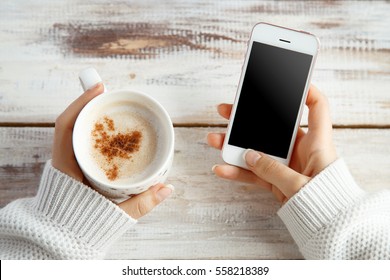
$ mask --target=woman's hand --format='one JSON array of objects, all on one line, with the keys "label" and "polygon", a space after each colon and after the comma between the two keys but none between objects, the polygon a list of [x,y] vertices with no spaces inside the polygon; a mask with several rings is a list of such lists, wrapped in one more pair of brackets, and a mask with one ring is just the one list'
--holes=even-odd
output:
[{"label": "woman's hand", "polygon": [[[296,193],[313,177],[331,163],[337,159],[336,153],[332,138],[332,126],[327,99],[320,92],[316,87],[311,85],[306,103],[309,109],[308,126],[308,130],[306,134],[301,128],[298,131],[292,156],[289,167],[286,166],[263,153],[250,150],[246,151],[244,156],[249,170],[229,165],[222,165],[214,166],[213,169],[216,175],[222,178],[254,184],[261,186],[272,192],[280,202],[285,202]],[[224,133],[210,133],[207,138],[208,145],[221,150],[225,135]],[[231,112],[232,105],[228,104],[220,104],[218,108],[219,115],[229,120]]]},{"label": "woman's hand", "polygon": [[[55,125],[54,141],[52,149],[52,163],[53,167],[83,183],[89,185],[80,168],[75,157],[72,142],[72,138],[73,128],[78,115],[85,105],[95,97],[103,93],[104,87],[102,83],[101,83],[84,93],[72,103],[68,107],[56,120]],[[146,191],[123,202],[117,205],[120,207],[128,214],[136,220],[149,212],[172,193],[172,189],[162,184],[157,184]]]}]

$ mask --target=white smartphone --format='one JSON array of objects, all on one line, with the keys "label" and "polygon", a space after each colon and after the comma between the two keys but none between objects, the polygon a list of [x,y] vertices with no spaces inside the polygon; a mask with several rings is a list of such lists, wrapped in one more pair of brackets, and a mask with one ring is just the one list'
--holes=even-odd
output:
[{"label": "white smartphone", "polygon": [[247,148],[260,151],[287,165],[289,164],[297,132],[310,84],[310,80],[319,47],[319,41],[316,36],[306,32],[294,30],[266,23],[257,23],[252,31],[235,99],[222,150],[222,156],[225,162],[234,165],[247,168],[243,155]]}]

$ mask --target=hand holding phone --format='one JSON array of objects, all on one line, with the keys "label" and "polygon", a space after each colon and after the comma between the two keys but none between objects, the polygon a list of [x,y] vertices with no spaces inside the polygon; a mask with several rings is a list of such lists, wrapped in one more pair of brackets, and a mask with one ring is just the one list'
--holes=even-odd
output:
[{"label": "hand holding phone", "polygon": [[225,162],[244,168],[248,168],[243,157],[245,150],[250,149],[260,151],[287,165],[290,160],[297,132],[310,83],[310,79],[319,46],[318,39],[313,35],[306,32],[289,29],[264,23],[259,23],[253,28],[237,91],[235,101],[232,108],[230,120],[222,150],[222,156]]},{"label": "hand holding phone", "polygon": [[[254,155],[258,158],[258,152],[252,151],[246,153],[246,160],[249,170],[228,164],[214,165],[212,169],[217,176],[226,179],[257,185],[268,190],[274,194],[278,201],[284,202],[301,189],[305,183],[315,176],[331,163],[337,159],[337,156],[332,137],[332,124],[327,99],[315,86],[311,85],[307,96],[306,103],[309,113],[308,119],[309,125],[307,132],[299,128],[289,166],[287,166],[271,157],[264,154],[254,163]],[[210,146],[221,150],[225,137],[225,133],[209,133],[207,137],[207,141]],[[226,119],[230,118],[232,108],[232,104],[220,104],[218,107],[219,114]]]}]

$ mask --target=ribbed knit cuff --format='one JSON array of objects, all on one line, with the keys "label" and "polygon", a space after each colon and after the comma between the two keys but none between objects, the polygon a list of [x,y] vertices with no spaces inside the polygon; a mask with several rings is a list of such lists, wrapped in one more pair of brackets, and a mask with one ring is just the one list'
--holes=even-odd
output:
[{"label": "ribbed knit cuff", "polygon": [[91,188],[54,168],[49,160],[45,166],[38,192],[35,198],[35,206],[36,210],[52,222],[53,222],[69,231],[74,237],[96,250],[103,250],[109,246],[125,232],[130,227],[137,222],[125,213],[122,209]]},{"label": "ribbed knit cuff", "polygon": [[285,224],[287,228],[299,247],[304,246],[309,239],[324,227],[331,223],[342,211],[348,208],[365,193],[356,183],[350,173],[345,163],[342,159],[338,159],[326,168],[311,180],[278,211],[278,214]]}]

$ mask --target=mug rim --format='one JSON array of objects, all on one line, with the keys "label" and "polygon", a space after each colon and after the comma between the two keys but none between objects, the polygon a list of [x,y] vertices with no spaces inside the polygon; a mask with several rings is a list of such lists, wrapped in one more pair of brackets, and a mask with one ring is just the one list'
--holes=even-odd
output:
[{"label": "mug rim", "polygon": [[[170,161],[174,150],[174,130],[172,121],[166,109],[154,98],[142,91],[124,88],[119,90],[102,93],[94,98],[83,107],[76,119],[73,129],[72,140],[73,150],[78,164],[85,175],[93,186],[95,181],[100,186],[96,186],[99,188],[103,186],[107,188],[121,190],[130,189],[149,184],[161,173]],[[81,121],[95,105],[100,103],[102,99],[108,98],[107,96],[115,94],[134,94],[147,100],[148,103],[151,103],[159,109],[163,116],[162,122],[167,124],[168,130],[167,136],[169,137],[167,152],[167,156],[158,164],[156,169],[148,176],[141,180],[124,184],[117,184],[107,181],[103,181],[87,172],[85,167],[87,164],[83,161],[82,152],[77,144],[77,138],[81,137],[82,129]]]}]

